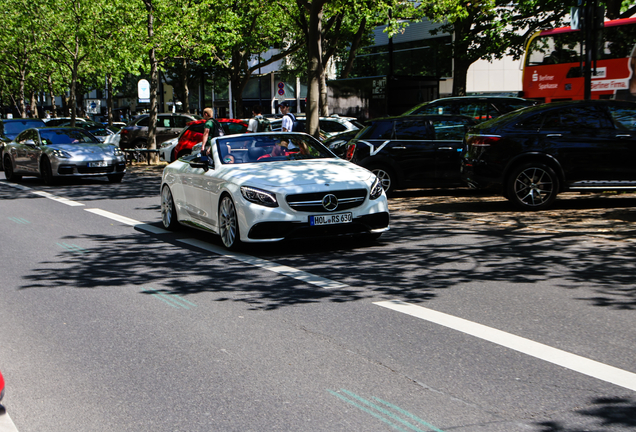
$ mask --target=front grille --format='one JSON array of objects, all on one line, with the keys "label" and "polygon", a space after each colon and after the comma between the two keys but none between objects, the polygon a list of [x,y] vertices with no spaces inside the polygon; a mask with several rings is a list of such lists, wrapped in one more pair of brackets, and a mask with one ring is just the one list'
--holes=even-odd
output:
[{"label": "front grille", "polygon": [[315,213],[328,211],[322,206],[322,201],[325,196],[329,194],[335,195],[338,200],[338,204],[337,208],[331,211],[342,211],[360,206],[364,201],[368,193],[367,189],[355,189],[351,190],[327,191],[321,192],[290,195],[286,197],[287,204],[296,211],[309,212]]},{"label": "front grille", "polygon": [[72,175],[74,172],[73,166],[64,165],[60,165],[58,168],[58,174],[63,175]]},{"label": "front grille", "polygon": [[114,171],[114,167],[113,165],[109,165],[105,167],[93,167],[81,166],[77,166],[78,172],[81,174],[89,174],[106,173],[110,173]]}]

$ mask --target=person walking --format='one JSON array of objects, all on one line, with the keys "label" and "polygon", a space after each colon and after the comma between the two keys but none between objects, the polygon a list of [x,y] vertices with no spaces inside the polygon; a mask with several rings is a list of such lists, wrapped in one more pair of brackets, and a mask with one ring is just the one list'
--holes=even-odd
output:
[{"label": "person walking", "polygon": [[213,117],[213,112],[212,108],[205,108],[203,112],[203,117],[206,121],[204,127],[204,131],[202,140],[201,155],[202,160],[207,160],[207,156],[210,152],[211,139],[218,136],[222,136],[223,132],[221,126]]},{"label": "person walking", "polygon": [[249,121],[246,133],[255,132],[267,132],[271,131],[271,126],[268,120],[262,116],[262,109],[260,105],[255,105],[252,110],[253,116]]},{"label": "person walking", "polygon": [[294,123],[296,122],[296,118],[293,114],[289,112],[290,106],[288,102],[284,100],[279,106],[280,110],[283,115],[281,126],[283,132],[292,132],[294,127]]}]

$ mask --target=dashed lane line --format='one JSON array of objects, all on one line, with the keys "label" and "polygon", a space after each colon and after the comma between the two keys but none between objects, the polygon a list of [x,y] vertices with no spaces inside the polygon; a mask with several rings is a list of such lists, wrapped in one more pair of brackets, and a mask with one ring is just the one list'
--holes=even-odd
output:
[{"label": "dashed lane line", "polygon": [[374,304],[449,328],[499,345],[548,362],[615,385],[631,390],[636,392],[636,374],[558,349],[515,335],[454,316],[398,300],[374,302]]}]

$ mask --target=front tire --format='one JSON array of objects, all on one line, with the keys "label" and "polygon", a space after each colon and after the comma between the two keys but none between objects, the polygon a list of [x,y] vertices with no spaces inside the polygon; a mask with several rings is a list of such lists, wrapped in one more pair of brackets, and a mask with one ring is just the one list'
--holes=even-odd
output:
[{"label": "front tire", "polygon": [[557,176],[553,169],[542,163],[535,162],[521,165],[515,168],[512,172],[507,183],[507,198],[521,209],[533,211],[546,209],[553,203],[559,190],[559,181]]},{"label": "front tire", "polygon": [[40,168],[41,176],[45,184],[49,186],[53,185],[55,182],[53,175],[51,164],[47,157],[43,157],[41,161]]},{"label": "front tire", "polygon": [[176,210],[173,197],[169,187],[165,184],[161,193],[161,209],[162,223],[165,228],[170,230],[174,230],[178,228],[179,224],[177,217]]},{"label": "front tire", "polygon": [[5,155],[3,162],[3,166],[5,173],[5,178],[10,182],[15,182],[19,181],[22,177],[21,175],[15,175],[11,159],[9,155]]},{"label": "front tire", "polygon": [[219,213],[218,217],[219,223],[219,232],[222,241],[225,247],[230,250],[234,250],[238,249],[241,243],[236,208],[232,199],[229,195],[224,195],[219,206]]}]

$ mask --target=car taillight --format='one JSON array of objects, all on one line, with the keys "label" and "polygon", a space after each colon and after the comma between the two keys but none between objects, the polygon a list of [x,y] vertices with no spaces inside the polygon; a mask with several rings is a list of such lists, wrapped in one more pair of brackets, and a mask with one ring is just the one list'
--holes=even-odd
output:
[{"label": "car taillight", "polygon": [[126,135],[130,132],[128,130],[124,129],[121,130],[121,135]]},{"label": "car taillight", "polygon": [[352,143],[348,145],[346,153],[346,160],[351,161],[354,155],[356,146],[355,143]]},{"label": "car taillight", "polygon": [[495,144],[501,140],[501,136],[493,135],[469,135],[466,141],[469,146],[478,147],[488,147]]}]

